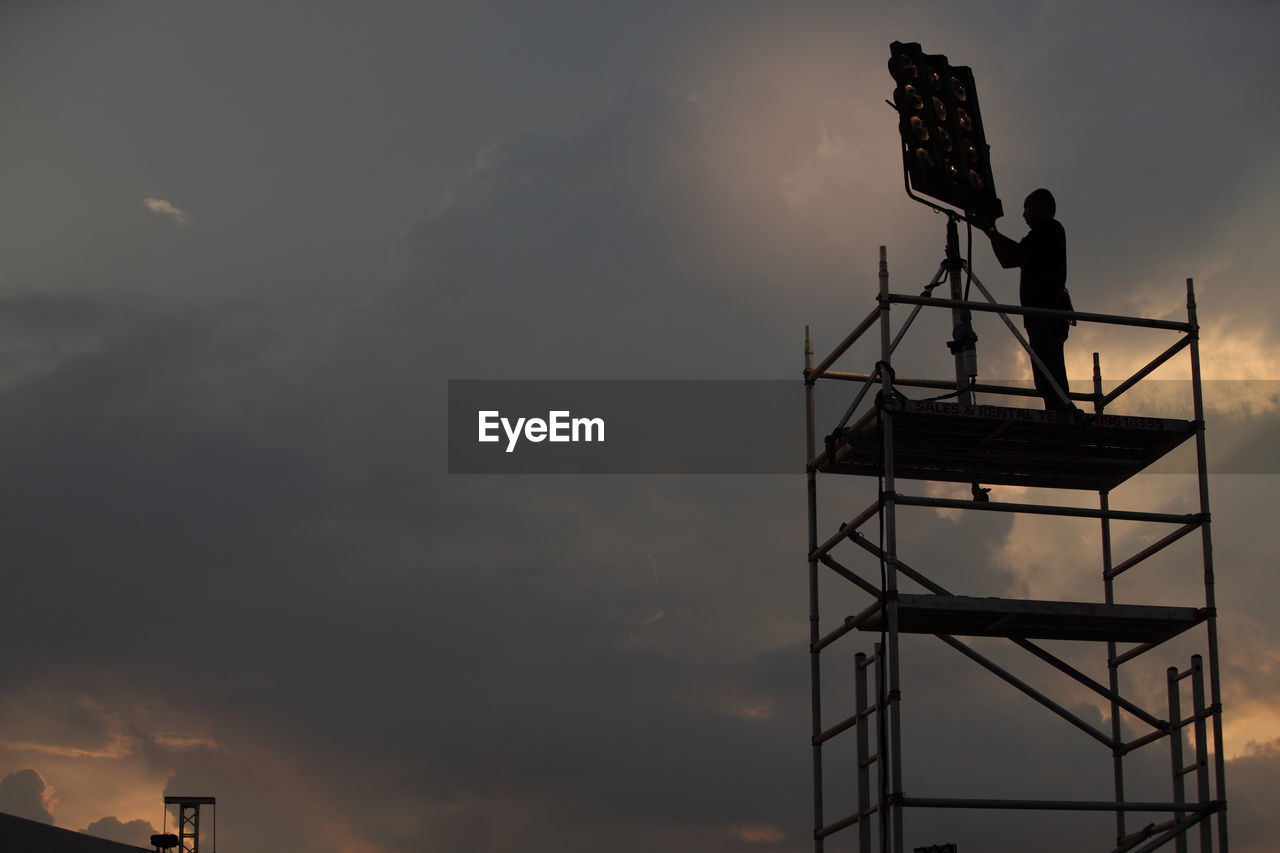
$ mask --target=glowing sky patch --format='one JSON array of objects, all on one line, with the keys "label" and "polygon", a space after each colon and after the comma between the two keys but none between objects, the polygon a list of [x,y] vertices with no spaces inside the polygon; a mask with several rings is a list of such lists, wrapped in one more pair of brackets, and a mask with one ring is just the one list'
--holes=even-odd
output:
[{"label": "glowing sky patch", "polygon": [[152,212],[166,216],[173,220],[178,226],[186,226],[190,224],[190,216],[167,200],[149,197],[144,197],[142,201],[145,207]]}]

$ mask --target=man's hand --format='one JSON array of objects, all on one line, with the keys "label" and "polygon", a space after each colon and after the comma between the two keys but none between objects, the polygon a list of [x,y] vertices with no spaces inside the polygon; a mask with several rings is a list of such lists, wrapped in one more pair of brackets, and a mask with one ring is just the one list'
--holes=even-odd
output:
[{"label": "man's hand", "polygon": [[997,230],[995,224],[991,217],[985,214],[976,213],[968,216],[967,220],[984,233],[989,235]]}]

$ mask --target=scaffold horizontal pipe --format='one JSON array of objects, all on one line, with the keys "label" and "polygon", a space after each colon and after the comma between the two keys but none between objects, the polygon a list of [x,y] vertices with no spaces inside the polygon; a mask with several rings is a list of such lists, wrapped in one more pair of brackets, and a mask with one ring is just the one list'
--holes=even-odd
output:
[{"label": "scaffold horizontal pipe", "polygon": [[896,494],[892,496],[898,505],[937,508],[966,509],[993,512],[1011,512],[1069,517],[1186,524],[1200,524],[1204,520],[1197,514],[1176,514],[1096,509],[1047,505],[992,502],[924,497]]},{"label": "scaffold horizontal pipe", "polygon": [[848,621],[838,628],[832,631],[818,641],[813,648],[814,651],[821,651],[842,637],[854,630],[856,626]]},{"label": "scaffold horizontal pipe", "polygon": [[1217,709],[1212,706],[1205,708],[1201,711],[1185,718],[1178,723],[1178,728],[1186,727],[1202,720],[1210,719],[1215,714]]},{"label": "scaffold horizontal pipe", "polygon": [[1169,735],[1170,731],[1177,731],[1184,727],[1193,723],[1199,719],[1208,719],[1214,715],[1215,709],[1211,707],[1205,709],[1201,714],[1191,716],[1171,726],[1169,730],[1156,731],[1137,738],[1124,744],[1121,749],[1122,753],[1127,754],[1159,740]]},{"label": "scaffold horizontal pipe", "polygon": [[1170,734],[1170,730],[1158,730],[1134,739],[1124,744],[1119,751],[1122,755],[1126,755],[1154,742],[1161,740]]},{"label": "scaffold horizontal pipe", "polygon": [[824,743],[843,732],[855,727],[859,721],[859,715],[855,713],[849,717],[825,730],[813,739],[814,744],[819,744]]},{"label": "scaffold horizontal pipe", "polygon": [[[1017,396],[1041,398],[1041,393],[1032,388],[981,383],[965,387],[977,393],[985,393],[1009,396]],[[914,387],[938,390],[956,390],[955,380],[941,380],[905,377],[895,377],[894,382],[895,387]],[[838,371],[829,371],[821,378],[853,382],[867,382],[869,374]],[[1092,402],[1100,398],[1097,394],[1082,392],[1070,392],[1071,399]]]},{"label": "scaffold horizontal pipe", "polygon": [[1163,644],[1163,640],[1162,641],[1144,643],[1118,655],[1109,662],[1109,667],[1116,668],[1158,647]]},{"label": "scaffold horizontal pipe", "polygon": [[833,834],[856,824],[862,819],[869,817],[877,811],[879,807],[873,804],[865,813],[855,813],[841,820],[823,827],[815,832],[815,838],[825,838]]},{"label": "scaffold horizontal pipe", "polygon": [[902,803],[903,807],[1012,810],[1077,811],[1114,811],[1118,810],[1138,812],[1191,812],[1216,810],[1216,803],[1210,803],[1198,806],[1194,803],[1103,801],[1030,800],[1008,799],[940,798],[904,797]]},{"label": "scaffold horizontal pipe", "polygon": [[840,627],[832,631],[820,640],[815,646],[815,650],[820,651],[841,637],[854,630],[883,609],[883,604],[879,600],[855,616],[848,617]]},{"label": "scaffold horizontal pipe", "polygon": [[1208,609],[1202,608],[1197,611],[1197,617],[1193,623],[1178,626],[1175,630],[1156,640],[1144,643],[1118,655],[1109,662],[1110,667],[1118,667],[1160,646],[1173,637],[1192,627],[1205,621],[1209,614]]},{"label": "scaffold horizontal pipe", "polygon": [[878,601],[857,615],[845,620],[845,624],[834,630],[818,641],[813,648],[815,652],[819,652],[826,648],[852,630],[856,630],[859,626],[883,609],[883,605]]},{"label": "scaffold horizontal pipe", "polygon": [[811,384],[824,375],[826,370],[858,340],[879,318],[882,307],[878,304],[862,322],[816,367],[805,371],[805,380],[807,384]]},{"label": "scaffold horizontal pipe", "polygon": [[1009,304],[978,302],[890,293],[889,303],[931,306],[943,308],[958,308],[981,312],[1046,317],[1114,325],[1120,325],[1188,332],[1194,331],[1189,323],[1128,316],[1041,308],[1032,308]]},{"label": "scaffold horizontal pipe", "polygon": [[1115,578],[1124,572],[1149,558],[1193,531],[1199,529],[1199,522],[1187,524],[1164,537],[1142,551],[1117,565],[1107,572],[1105,577],[1110,580]]}]

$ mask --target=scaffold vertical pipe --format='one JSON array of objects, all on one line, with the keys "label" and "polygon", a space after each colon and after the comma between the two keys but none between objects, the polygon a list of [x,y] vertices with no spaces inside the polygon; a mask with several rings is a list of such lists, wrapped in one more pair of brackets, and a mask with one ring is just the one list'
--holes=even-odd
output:
[{"label": "scaffold vertical pipe", "polygon": [[[1193,725],[1196,743],[1196,773],[1198,796],[1200,804],[1207,804],[1211,798],[1209,781],[1207,747],[1207,736],[1204,716],[1205,708],[1203,665],[1201,655],[1194,655],[1191,660],[1191,670],[1194,721]],[[1212,850],[1212,825],[1206,820],[1201,822],[1201,852],[1206,853]]]},{"label": "scaffold vertical pipe", "polygon": [[890,402],[894,395],[891,361],[891,334],[887,258],[886,248],[881,245],[879,263],[882,381],[880,405],[883,419],[883,466],[884,478],[881,513],[884,530],[885,575],[883,579],[882,602],[884,608],[887,642],[888,695],[881,700],[887,705],[889,721],[889,745],[890,787],[888,806],[891,817],[892,848],[895,853],[903,853],[903,824],[901,740],[900,683],[897,590],[897,560],[893,414]]},{"label": "scaffold vertical pipe", "polygon": [[[1209,660],[1210,700],[1212,704],[1216,797],[1221,803],[1226,803],[1225,762],[1222,723],[1222,699],[1219,672],[1219,655],[1216,610],[1216,597],[1213,564],[1205,428],[1205,417],[1199,349],[1199,330],[1193,281],[1190,277],[1186,281],[1192,385],[1200,508],[1204,521],[1201,528],[1207,619],[1207,641]],[[1226,810],[1224,805],[1217,815],[1220,848],[1223,853],[1229,852]]]},{"label": "scaffold vertical pipe", "polygon": [[1102,380],[1100,365],[1100,359],[1098,351],[1092,354],[1093,374],[1094,406],[1094,414],[1103,414]]},{"label": "scaffold vertical pipe", "polygon": [[[1168,667],[1167,672],[1170,729],[1170,744],[1173,790],[1173,802],[1178,805],[1185,802],[1184,768],[1179,687],[1179,674],[1176,667]],[[1185,833],[1180,833],[1175,843],[1175,853],[1187,853],[1187,841]],[[1174,812],[1175,821],[1180,821],[1184,818],[1185,812]]]},{"label": "scaffold vertical pipe", "polygon": [[867,730],[868,717],[868,690],[867,657],[865,653],[859,651],[855,656],[855,711],[857,718],[856,726],[858,791],[857,795],[858,811],[859,853],[871,853],[871,842],[869,816],[870,804],[870,767],[869,738]]},{"label": "scaffold vertical pipe", "polygon": [[[884,695],[885,673],[885,665],[884,660],[885,652],[883,644],[877,643],[873,645],[875,669],[875,678],[874,682],[876,699],[875,710],[877,724],[876,729],[877,742],[876,753],[877,777],[887,772],[886,752],[887,746],[887,734],[885,730],[885,710],[882,700]],[[877,820],[883,840],[888,826],[886,785],[877,783]],[[881,853],[885,853],[883,842],[880,847]]]},{"label": "scaffold vertical pipe", "polygon": [[[823,801],[822,784],[823,778],[821,733],[820,652],[818,645],[820,638],[819,610],[818,561],[813,555],[818,548],[816,474],[812,468],[807,469],[809,619],[810,625],[811,717],[814,809],[814,853],[822,853],[825,841],[819,834],[823,826]],[[812,459],[816,453],[815,418],[815,378],[812,374],[814,358],[811,327],[806,325],[805,332],[806,406],[806,460]]]},{"label": "scaffold vertical pipe", "polygon": [[[1124,753],[1122,749],[1122,729],[1119,714],[1119,668],[1112,663],[1117,657],[1117,643],[1109,639],[1106,646],[1109,679],[1113,774],[1113,783],[1116,803],[1124,802]],[[1102,568],[1103,574],[1105,602],[1109,607],[1115,603],[1114,590],[1114,579],[1111,574],[1113,559],[1110,518],[1105,515],[1109,510],[1109,491],[1099,491],[1099,507],[1104,514],[1101,521]],[[1103,414],[1102,378],[1099,353],[1095,351],[1092,355],[1094,403],[1095,414]],[[1115,815],[1117,844],[1121,843],[1127,832],[1125,811],[1117,808]]]},{"label": "scaffold vertical pipe", "polygon": [[[1117,804],[1125,801],[1123,740],[1118,698],[1120,694],[1120,675],[1117,660],[1117,642],[1110,638],[1106,645],[1110,698],[1111,731],[1114,791]],[[1111,572],[1113,566],[1111,524],[1107,514],[1110,508],[1108,491],[1100,491],[1099,496],[1099,506],[1104,514],[1101,521],[1102,567],[1104,583],[1104,600],[1108,607],[1115,605],[1114,582]],[[1117,808],[1115,815],[1117,844],[1127,835],[1125,810]]]}]

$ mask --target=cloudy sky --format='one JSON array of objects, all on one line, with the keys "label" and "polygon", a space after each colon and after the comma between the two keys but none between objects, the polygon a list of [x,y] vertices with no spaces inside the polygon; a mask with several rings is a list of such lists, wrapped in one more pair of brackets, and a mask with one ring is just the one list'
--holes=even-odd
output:
[{"label": "cloudy sky", "polygon": [[[917,293],[941,260],[944,220],[904,197],[887,59],[890,40],[914,41],[974,68],[1008,234],[1021,235],[1020,198],[1039,185],[1054,189],[1070,245],[1070,288],[1079,309],[1185,319],[1185,279],[1194,278],[1204,332],[1232,838],[1237,850],[1264,851],[1280,829],[1271,800],[1280,783],[1280,587],[1271,562],[1280,396],[1277,200],[1276,7],[1267,2],[971,3],[421,3],[404,0],[5,0],[0,9],[0,526],[5,544],[0,692],[0,810],[138,843],[161,825],[163,793],[217,795],[219,836],[228,851],[799,851],[811,848],[802,384],[804,324],[827,351],[872,308],[878,245],[887,245],[894,290]],[[796,383],[794,475],[468,476],[448,473],[447,382],[479,379],[790,379]],[[1110,797],[1107,751],[937,643],[909,643],[905,687],[909,794]],[[961,593],[1099,600],[1097,525],[915,511],[903,556]],[[907,842],[999,851],[1110,849],[1111,819],[909,813]],[[1156,333],[1078,328],[1067,347],[1069,373],[1083,389],[1098,350],[1106,377],[1123,377],[1172,342]],[[1129,600],[1198,603],[1199,547],[1191,536],[1121,586]],[[1175,473],[1140,477],[1112,496],[1121,508],[1195,512],[1194,482]],[[1026,380],[1025,360],[997,324],[978,326],[983,377]],[[949,375],[943,317],[917,329],[903,372]],[[1185,667],[1194,643],[1127,675],[1136,697],[1160,707],[1164,666]],[[1108,711],[1092,697],[1029,666],[1024,675],[1105,728]],[[875,486],[823,483],[824,525],[852,516]],[[1167,752],[1134,759],[1132,790],[1165,800]],[[1000,297],[1015,300],[1017,279],[975,241],[973,269]],[[834,756],[828,813],[845,811],[849,762]],[[1119,525],[1117,550],[1139,551],[1153,531]],[[862,604],[833,586],[830,625]],[[1097,648],[1062,651],[1105,678]],[[854,348],[849,370],[874,362],[870,345]]]}]

